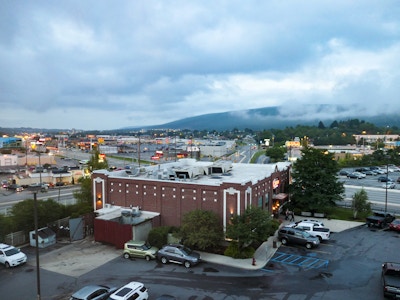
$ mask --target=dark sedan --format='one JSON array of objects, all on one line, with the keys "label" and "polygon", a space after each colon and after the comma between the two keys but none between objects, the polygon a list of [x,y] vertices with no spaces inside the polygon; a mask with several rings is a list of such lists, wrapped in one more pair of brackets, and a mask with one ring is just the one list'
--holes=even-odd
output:
[{"label": "dark sedan", "polygon": [[380,182],[393,182],[394,180],[392,178],[385,176],[380,176],[376,179]]}]

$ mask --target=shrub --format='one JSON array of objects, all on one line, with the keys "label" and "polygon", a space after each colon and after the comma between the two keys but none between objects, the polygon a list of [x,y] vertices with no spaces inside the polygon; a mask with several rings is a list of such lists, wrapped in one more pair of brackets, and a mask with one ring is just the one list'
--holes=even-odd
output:
[{"label": "shrub", "polygon": [[148,242],[153,246],[160,248],[166,244],[168,243],[168,234],[171,233],[175,233],[178,231],[176,227],[166,226],[160,226],[162,227],[157,227],[150,230],[148,237]]},{"label": "shrub", "polygon": [[254,253],[255,253],[255,249],[252,247],[251,246],[240,249],[237,242],[232,241],[227,248],[224,253],[225,256],[229,256],[233,258],[237,258],[241,259],[245,258],[249,258],[253,257]]}]

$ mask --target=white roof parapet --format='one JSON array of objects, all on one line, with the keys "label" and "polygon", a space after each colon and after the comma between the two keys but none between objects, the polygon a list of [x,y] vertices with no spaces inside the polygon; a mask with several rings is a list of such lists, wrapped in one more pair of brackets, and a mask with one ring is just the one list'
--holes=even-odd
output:
[{"label": "white roof parapet", "polygon": [[131,174],[127,174],[126,170],[116,171],[110,172],[97,170],[96,173],[106,173],[109,177],[133,178],[140,180],[174,180],[179,179],[178,181],[183,179],[186,183],[190,183],[195,179],[197,184],[202,184],[219,185],[223,183],[233,183],[244,184],[250,181],[255,182],[271,176],[274,172],[287,170],[291,166],[292,162],[281,162],[270,164],[252,164],[234,163],[230,161],[220,161],[216,162],[189,160],[184,159],[174,162],[169,162],[164,164],[152,166],[147,166],[144,168],[145,172],[135,173],[136,176],[131,176]]}]

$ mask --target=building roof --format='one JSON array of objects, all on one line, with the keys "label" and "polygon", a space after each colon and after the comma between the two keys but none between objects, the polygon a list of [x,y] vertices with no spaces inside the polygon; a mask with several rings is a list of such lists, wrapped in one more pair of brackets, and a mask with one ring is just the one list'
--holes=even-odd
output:
[{"label": "building roof", "polygon": [[133,178],[139,180],[165,180],[189,183],[209,185],[220,185],[223,183],[245,184],[250,181],[253,183],[269,177],[276,171],[283,171],[289,168],[291,164],[290,162],[281,162],[269,164],[253,164],[233,163],[230,161],[206,162],[202,161],[196,161],[195,159],[185,158],[174,162],[170,162],[162,164],[138,168],[131,170],[117,170],[113,171],[101,170],[94,171],[94,173],[106,174],[109,178]]}]

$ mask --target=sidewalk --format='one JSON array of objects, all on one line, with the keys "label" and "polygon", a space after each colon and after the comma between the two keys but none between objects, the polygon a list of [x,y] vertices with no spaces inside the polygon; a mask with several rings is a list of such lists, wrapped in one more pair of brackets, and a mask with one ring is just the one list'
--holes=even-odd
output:
[{"label": "sidewalk", "polygon": [[[242,259],[236,259],[226,256],[202,252],[201,253],[202,260],[213,263],[251,270],[255,270],[263,268],[274,255],[280,245],[280,243],[277,238],[277,231],[274,236],[272,236],[259,247],[254,253],[255,265],[252,258]],[[325,227],[330,229],[332,233],[340,232],[345,230],[363,225],[365,225],[365,222],[359,222],[336,220],[324,219],[322,218],[317,220],[324,222]],[[286,220],[282,220],[281,226],[283,226],[290,223],[290,222]]]}]

